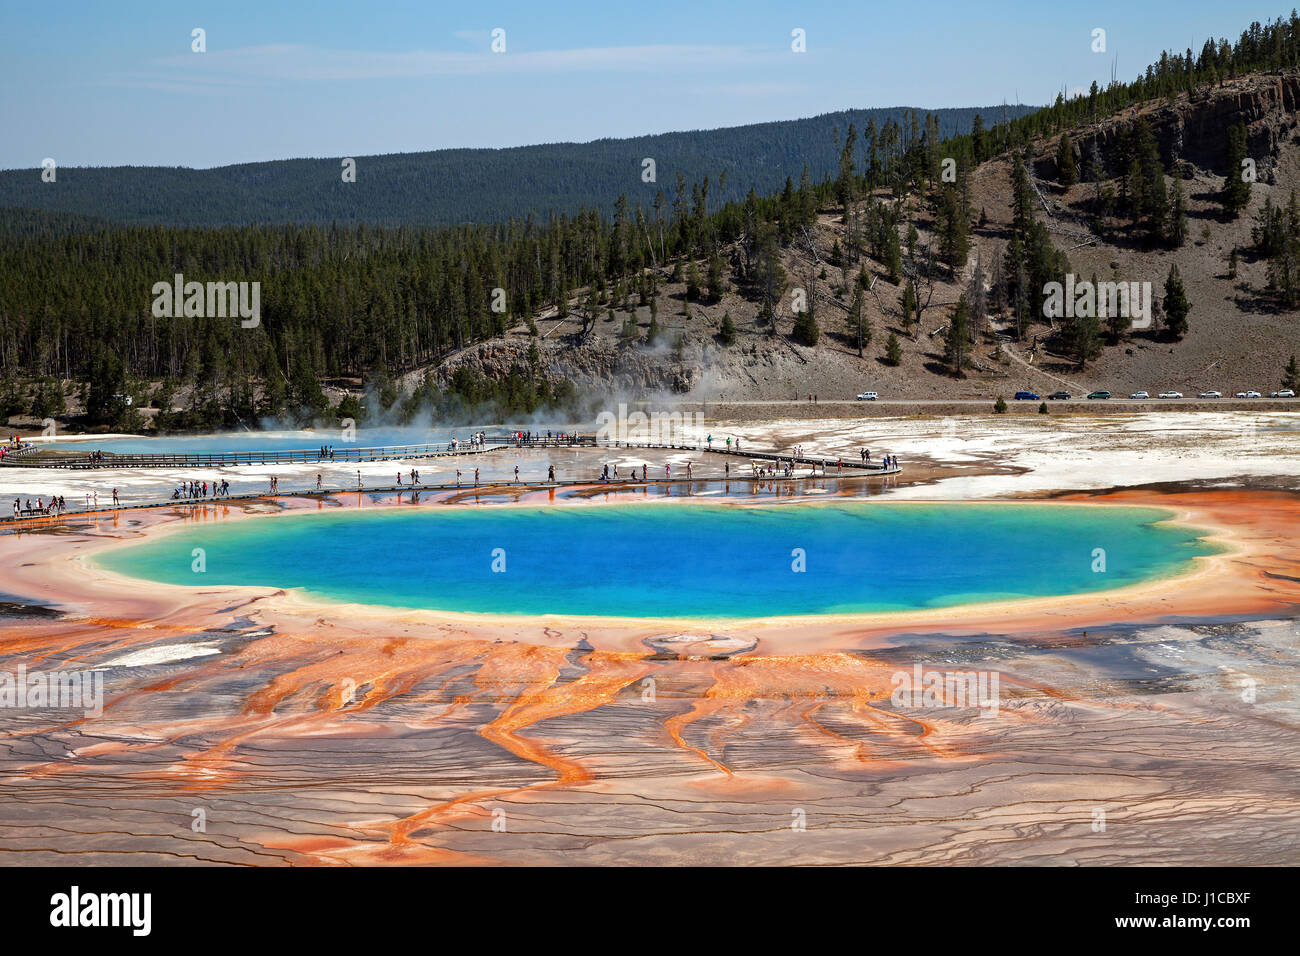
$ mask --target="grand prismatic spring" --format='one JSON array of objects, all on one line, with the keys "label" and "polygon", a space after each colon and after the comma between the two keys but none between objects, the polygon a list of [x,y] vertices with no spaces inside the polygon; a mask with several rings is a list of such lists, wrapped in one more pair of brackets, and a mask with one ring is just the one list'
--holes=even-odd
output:
[{"label": "grand prismatic spring", "polygon": [[706,504],[509,507],[367,512],[293,516],[274,521],[217,523],[106,554],[103,566],[120,573],[177,584],[269,585],[303,589],[314,597],[368,604],[496,614],[708,619],[906,611],[1000,600],[1103,591],[1185,571],[1194,557],[1215,552],[1198,541],[1195,530],[1159,524],[1173,515],[1153,509],[1053,505],[857,503],[731,507]]},{"label": "grand prismatic spring", "polygon": [[[1168,416],[1102,428],[1080,421],[1069,444],[1042,444],[1034,424],[991,421],[953,440],[925,420],[870,426],[851,421],[727,426],[754,453],[801,447],[832,465],[756,477],[747,459],[710,452],[702,432],[688,449],[522,446],[401,461],[210,465],[202,471],[231,481],[227,498],[165,501],[184,469],[104,468],[121,501],[50,520],[24,523],[0,538],[4,604],[0,700],[24,674],[26,706],[5,707],[0,855],[30,861],[307,864],[1066,863],[1150,861],[1293,862],[1300,820],[1294,783],[1300,508],[1290,481],[1239,454],[1236,426]],[[1254,433],[1270,464],[1295,473],[1295,419],[1284,415]],[[912,450],[896,474],[841,467],[865,443]],[[1192,430],[1201,449],[1175,484],[1159,472]],[[58,676],[94,674],[81,701],[57,698]],[[75,492],[89,482],[74,471],[28,470]]]}]

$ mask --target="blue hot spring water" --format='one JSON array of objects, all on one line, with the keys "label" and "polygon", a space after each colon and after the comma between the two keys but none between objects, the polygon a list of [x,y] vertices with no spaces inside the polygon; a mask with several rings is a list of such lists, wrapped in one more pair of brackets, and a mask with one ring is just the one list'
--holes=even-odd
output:
[{"label": "blue hot spring water", "polygon": [[[1219,550],[1191,529],[1160,523],[1171,516],[1161,509],[1060,504],[864,503],[757,505],[650,504],[451,507],[392,507],[211,522],[103,553],[99,563],[117,573],[174,584],[292,587],[322,598],[391,606],[498,614],[639,617],[724,618],[905,611],[998,600],[1097,592],[1180,573],[1196,558]],[[203,548],[204,571],[195,571],[194,548]]]}]

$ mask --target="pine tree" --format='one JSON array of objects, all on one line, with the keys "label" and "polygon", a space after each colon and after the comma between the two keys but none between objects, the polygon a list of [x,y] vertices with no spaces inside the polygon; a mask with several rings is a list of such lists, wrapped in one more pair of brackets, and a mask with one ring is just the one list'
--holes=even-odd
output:
[{"label": "pine tree", "polygon": [[793,339],[800,344],[810,347],[817,345],[820,334],[820,330],[812,311],[807,308],[799,312],[794,324],[792,335]]},{"label": "pine tree", "polygon": [[1100,329],[1098,320],[1095,315],[1075,316],[1069,328],[1068,342],[1070,353],[1081,370],[1091,361],[1097,358],[1101,353]]},{"label": "pine tree", "polygon": [[964,369],[968,363],[969,336],[968,319],[968,306],[965,292],[959,298],[949,322],[946,338],[944,360],[950,371],[955,377],[965,377]]},{"label": "pine tree", "polygon": [[721,257],[716,253],[710,257],[707,275],[707,282],[708,296],[711,302],[718,302],[725,293],[726,287],[723,275],[723,267]]},{"label": "pine tree", "polygon": [[1059,183],[1067,187],[1074,185],[1077,181],[1077,170],[1073,147],[1068,134],[1062,134],[1057,150],[1056,163]]},{"label": "pine tree", "polygon": [[896,367],[901,363],[902,357],[902,352],[900,344],[895,333],[891,331],[886,341],[885,362],[888,366]]},{"label": "pine tree", "polygon": [[736,337],[736,328],[728,311],[723,317],[718,337],[720,342],[724,346],[730,346],[734,344]]},{"label": "pine tree", "polygon": [[869,319],[865,313],[865,295],[864,288],[860,282],[854,282],[854,296],[847,319],[849,335],[856,340],[858,357],[862,357],[864,348],[870,344],[872,337],[872,329]]},{"label": "pine tree", "polygon": [[1126,181],[1126,188],[1132,222],[1145,230],[1148,240],[1154,242],[1164,239],[1167,235],[1167,220],[1169,215],[1168,196],[1164,178],[1164,170],[1157,143],[1149,124],[1140,117],[1135,124],[1131,135],[1134,158]]},{"label": "pine tree", "polygon": [[1226,158],[1227,168],[1224,182],[1220,192],[1220,200],[1226,215],[1229,219],[1235,219],[1249,202],[1251,182],[1247,177],[1243,162],[1247,159],[1245,126],[1243,121],[1228,127],[1227,133]]},{"label": "pine tree", "polygon": [[1300,390],[1300,366],[1297,365],[1297,358],[1295,353],[1292,353],[1289,361],[1284,371],[1284,375],[1282,381],[1283,388],[1293,390]]},{"label": "pine tree", "polygon": [[982,257],[977,255],[976,262],[968,288],[968,299],[970,307],[970,323],[972,342],[976,341],[974,338],[986,330],[988,309],[982,262]]},{"label": "pine tree", "polygon": [[1166,235],[1171,248],[1180,248],[1186,241],[1188,230],[1188,226],[1185,197],[1181,185],[1176,181],[1174,187],[1174,193]]},{"label": "pine tree", "polygon": [[955,184],[946,184],[940,193],[938,213],[940,221],[940,259],[954,269],[964,267],[969,253],[969,214],[962,193]]},{"label": "pine tree", "polygon": [[1171,268],[1164,287],[1165,296],[1163,306],[1166,317],[1166,329],[1175,340],[1181,340],[1188,331],[1187,317],[1191,308],[1186,296],[1176,263]]},{"label": "pine tree", "polygon": [[689,302],[694,301],[698,301],[701,295],[701,278],[696,264],[693,260],[689,263],[686,273],[686,279],[685,300]]},{"label": "pine tree", "polygon": [[905,287],[901,303],[903,331],[910,331],[912,325],[916,320],[916,314],[918,302],[917,293],[914,280],[909,279]]}]

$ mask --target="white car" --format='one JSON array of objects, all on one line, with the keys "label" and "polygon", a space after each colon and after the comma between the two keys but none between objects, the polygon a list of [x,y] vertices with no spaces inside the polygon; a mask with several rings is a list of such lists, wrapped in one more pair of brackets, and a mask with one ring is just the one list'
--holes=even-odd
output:
[{"label": "white car", "polygon": [[1183,394],[1176,391],[1167,391],[1159,394],[1159,399],[1179,399],[1183,398]]},{"label": "white car", "polygon": [[1217,391],[1207,391],[1199,394],[1197,398],[1204,399],[1217,399],[1222,397],[1221,393]]},{"label": "white car", "polygon": [[1244,397],[1249,398],[1260,398],[1262,397],[1260,392],[1253,390],[1249,390],[1244,393]]},{"label": "white car", "polygon": [[1275,398],[1295,398],[1295,392],[1290,389],[1285,389],[1283,390],[1272,393],[1270,397]]},{"label": "white car", "polygon": [[1141,391],[1133,393],[1128,397],[1131,399],[1149,399],[1150,397],[1148,392],[1144,391]]},{"label": "white car", "polygon": [[873,391],[869,391],[857,395],[857,400],[862,401],[874,401],[878,399],[878,393]]}]

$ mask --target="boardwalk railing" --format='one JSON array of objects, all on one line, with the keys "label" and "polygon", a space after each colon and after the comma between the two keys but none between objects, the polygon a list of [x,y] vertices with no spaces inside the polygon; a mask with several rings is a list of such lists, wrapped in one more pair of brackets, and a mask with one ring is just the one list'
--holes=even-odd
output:
[{"label": "boardwalk railing", "polygon": [[83,455],[69,455],[46,450],[44,455],[10,463],[17,466],[72,469],[165,467],[194,468],[225,466],[278,464],[329,464],[431,458],[480,453],[506,447],[564,447],[596,444],[594,436],[575,436],[562,438],[498,436],[486,436],[481,442],[461,441],[372,447],[330,446],[324,453],[318,448],[286,450],[233,451],[159,454],[96,452]]},{"label": "boardwalk railing", "polygon": [[[166,454],[118,454],[103,452],[81,455],[50,453],[13,462],[13,466],[74,469],[120,468],[193,468],[252,465],[355,463],[427,459],[477,454],[509,448],[557,448],[582,447],[700,452],[783,464],[816,466],[822,469],[839,468],[841,459],[747,449],[699,440],[692,442],[611,441],[593,435],[533,436],[493,435],[476,442],[460,441],[406,445],[361,447],[346,446],[309,449]],[[895,475],[899,468],[886,468],[882,463],[851,460],[843,465],[853,470]]]}]

